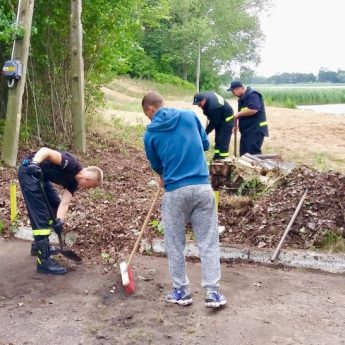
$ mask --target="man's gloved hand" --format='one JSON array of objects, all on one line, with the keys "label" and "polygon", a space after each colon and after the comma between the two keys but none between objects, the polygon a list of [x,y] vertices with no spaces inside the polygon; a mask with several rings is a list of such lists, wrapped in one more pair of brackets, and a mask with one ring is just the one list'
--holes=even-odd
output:
[{"label": "man's gloved hand", "polygon": [[64,223],[62,219],[58,218],[55,222],[52,227],[56,234],[59,235],[62,233],[63,229]]},{"label": "man's gloved hand", "polygon": [[36,178],[41,178],[43,173],[41,168],[39,164],[40,163],[33,162],[29,164],[27,168],[27,174],[30,175],[34,176]]}]

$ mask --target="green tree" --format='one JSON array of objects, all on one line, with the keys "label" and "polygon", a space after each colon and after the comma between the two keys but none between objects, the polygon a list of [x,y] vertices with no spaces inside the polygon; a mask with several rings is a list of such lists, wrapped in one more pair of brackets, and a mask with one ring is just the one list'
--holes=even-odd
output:
[{"label": "green tree", "polygon": [[232,70],[232,64],[259,63],[258,47],[263,37],[259,27],[258,14],[269,0],[170,0],[170,19],[164,19],[159,27],[149,30],[143,38],[142,44],[145,50],[164,71],[173,73],[192,81],[196,78],[196,64],[200,43],[201,55],[201,76],[202,82],[210,79],[209,73],[216,75],[225,70]]}]

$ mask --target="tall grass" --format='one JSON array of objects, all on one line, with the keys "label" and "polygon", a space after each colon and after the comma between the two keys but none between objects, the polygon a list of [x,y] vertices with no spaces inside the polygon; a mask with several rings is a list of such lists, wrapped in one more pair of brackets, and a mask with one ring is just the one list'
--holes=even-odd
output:
[{"label": "tall grass", "polygon": [[331,104],[338,104],[345,103],[345,88],[290,88],[262,88],[262,89],[258,87],[257,90],[263,94],[266,104],[269,105],[282,106],[288,108],[294,108],[298,105],[308,105]]},{"label": "tall grass", "polygon": [[[286,86],[258,85],[254,85],[253,88],[263,94],[266,105],[288,108],[295,108],[299,105],[310,105],[333,104],[345,104],[345,85],[335,87],[329,86]],[[228,92],[223,90],[219,92],[226,98],[235,98]]]}]

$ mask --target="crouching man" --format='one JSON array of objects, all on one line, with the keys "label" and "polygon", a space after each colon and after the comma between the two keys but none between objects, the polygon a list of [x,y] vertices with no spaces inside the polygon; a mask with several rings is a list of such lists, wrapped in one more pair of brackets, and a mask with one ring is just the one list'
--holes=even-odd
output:
[{"label": "crouching man", "polygon": [[[51,258],[51,248],[49,244],[49,237],[52,228],[58,234],[62,233],[64,225],[64,219],[73,195],[79,187],[87,189],[98,187],[103,183],[103,173],[100,168],[93,166],[83,168],[79,161],[68,152],[61,152],[44,147],[35,153],[30,155],[23,160],[18,170],[18,176],[33,232],[34,240],[31,250],[31,254],[37,256],[37,272],[42,273],[59,275],[67,273],[67,269],[56,262]],[[64,188],[61,199],[52,183],[62,186]],[[53,220],[50,214],[49,207],[53,210],[55,216]],[[48,206],[42,192],[41,185],[47,197]]]}]

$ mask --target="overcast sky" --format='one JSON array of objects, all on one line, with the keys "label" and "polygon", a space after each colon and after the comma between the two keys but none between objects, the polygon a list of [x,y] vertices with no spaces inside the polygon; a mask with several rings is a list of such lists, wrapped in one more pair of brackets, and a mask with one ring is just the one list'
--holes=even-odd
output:
[{"label": "overcast sky", "polygon": [[269,14],[261,17],[261,26],[266,38],[261,51],[261,63],[256,69],[257,75],[270,76],[277,73],[288,72],[312,73],[316,75],[321,67],[329,68],[328,69],[336,72],[339,68],[345,70],[345,0],[329,0],[325,1],[309,0],[273,0],[274,5]]}]

